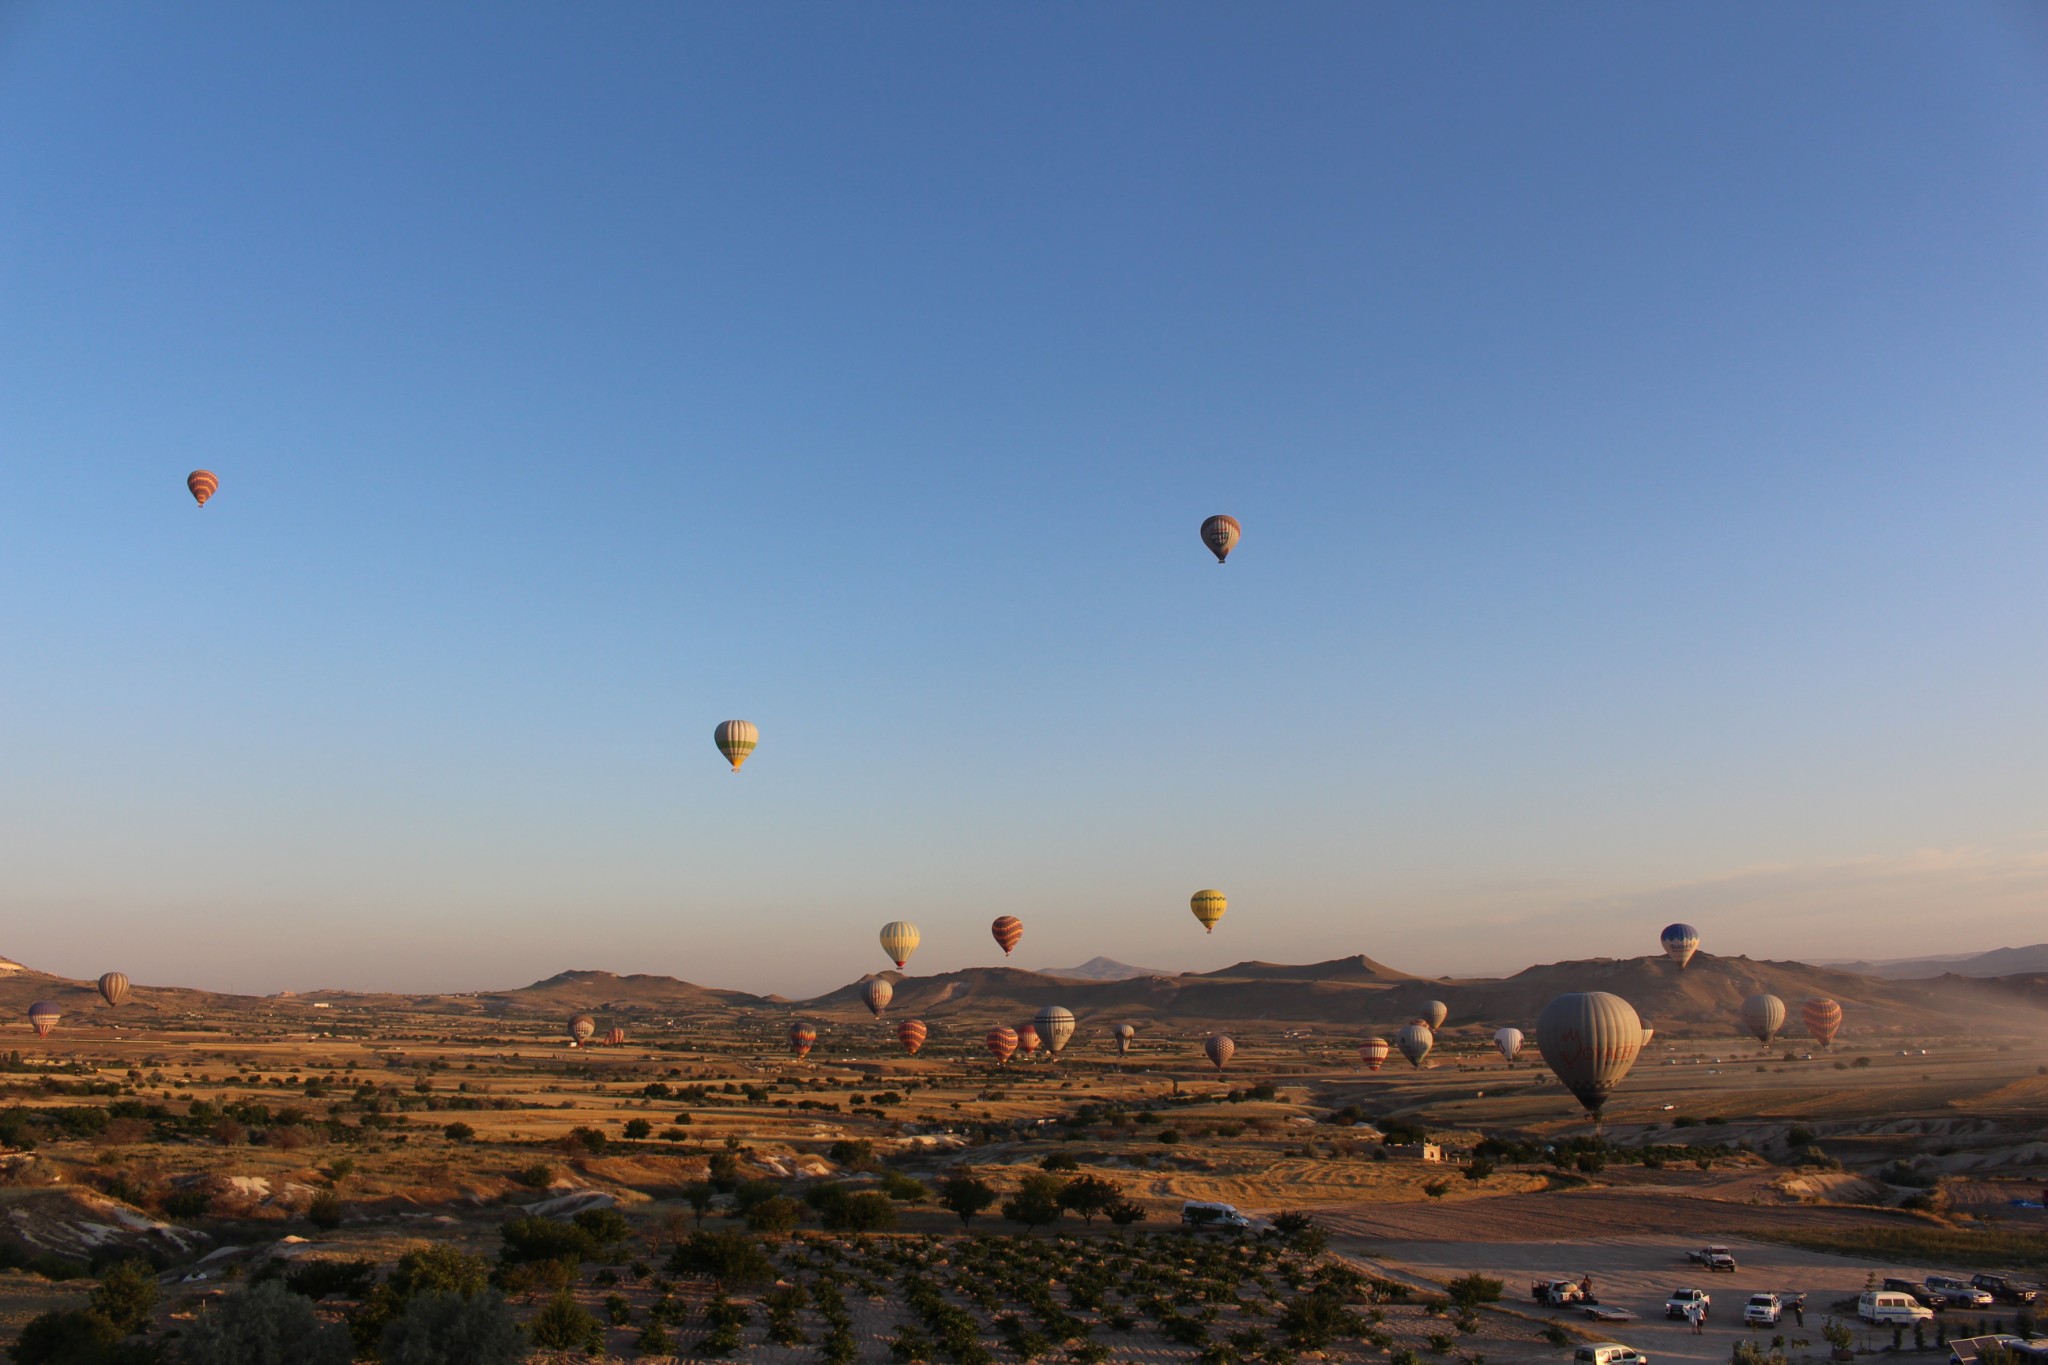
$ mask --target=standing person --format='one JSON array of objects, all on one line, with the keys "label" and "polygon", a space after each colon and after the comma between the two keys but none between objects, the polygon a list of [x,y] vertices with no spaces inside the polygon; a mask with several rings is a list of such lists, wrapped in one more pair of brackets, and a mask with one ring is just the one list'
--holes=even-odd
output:
[{"label": "standing person", "polygon": [[1803,1328],[1803,1311],[1804,1295],[1793,1298],[1791,1305],[1797,1325]]},{"label": "standing person", "polygon": [[1702,1334],[1702,1323],[1704,1316],[1704,1307],[1696,1301],[1687,1306],[1686,1316],[1692,1327],[1693,1333],[1697,1335]]}]

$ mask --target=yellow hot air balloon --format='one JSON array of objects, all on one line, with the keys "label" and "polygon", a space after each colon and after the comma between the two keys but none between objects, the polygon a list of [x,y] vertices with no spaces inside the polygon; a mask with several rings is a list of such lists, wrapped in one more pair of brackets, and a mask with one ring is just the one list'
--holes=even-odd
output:
[{"label": "yellow hot air balloon", "polygon": [[920,932],[915,924],[901,920],[889,922],[882,927],[879,936],[881,946],[899,970],[904,968],[921,941]]},{"label": "yellow hot air balloon", "polygon": [[748,721],[735,719],[722,722],[715,728],[714,739],[717,747],[730,763],[732,772],[737,773],[758,744],[758,728]]},{"label": "yellow hot air balloon", "polygon": [[1191,911],[1208,933],[1215,927],[1227,911],[1227,899],[1221,891],[1213,889],[1206,889],[1196,892],[1191,898]]}]

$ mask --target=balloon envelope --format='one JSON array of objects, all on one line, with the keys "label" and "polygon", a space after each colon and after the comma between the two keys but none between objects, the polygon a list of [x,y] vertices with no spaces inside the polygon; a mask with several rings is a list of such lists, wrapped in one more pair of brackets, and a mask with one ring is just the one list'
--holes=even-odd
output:
[{"label": "balloon envelope", "polygon": [[1127,1055],[1134,1041],[1137,1031],[1134,1025],[1127,1023],[1120,1023],[1114,1027],[1113,1033],[1117,1054],[1121,1056]]},{"label": "balloon envelope", "polygon": [[1042,1041],[1034,1023],[1027,1021],[1017,1026],[1015,1032],[1018,1042],[1019,1049],[1028,1055],[1037,1051]]},{"label": "balloon envelope", "polygon": [[1536,1027],[1537,1044],[1544,1061],[1589,1112],[1597,1115],[1611,1093],[1631,1069],[1642,1047],[1642,1030],[1636,1011],[1625,999],[1607,992],[1568,993],[1552,1000],[1542,1011]]},{"label": "balloon envelope", "polygon": [[732,772],[737,773],[758,745],[758,728],[746,720],[733,719],[722,722],[714,729],[714,741],[718,749],[730,763]]},{"label": "balloon envelope", "polygon": [[1359,1056],[1370,1072],[1378,1072],[1392,1051],[1390,1045],[1384,1038],[1375,1036],[1367,1039],[1359,1046]]},{"label": "balloon envelope", "polygon": [[1810,997],[1802,1003],[1802,1020],[1811,1036],[1824,1047],[1830,1047],[1842,1023],[1843,1011],[1838,1002],[1826,997]]},{"label": "balloon envelope", "polygon": [[46,1001],[38,1001],[29,1006],[28,1017],[34,1030],[38,1037],[47,1037],[61,1018],[61,1010],[56,1004]]},{"label": "balloon envelope", "polygon": [[1222,1034],[1211,1034],[1204,1044],[1206,1055],[1218,1071],[1222,1070],[1234,1054],[1235,1046],[1233,1041],[1229,1036]]},{"label": "balloon envelope", "polygon": [[107,972],[98,979],[98,990],[109,1006],[117,1007],[124,1003],[129,994],[130,984],[125,974],[118,972]]},{"label": "balloon envelope", "polygon": [[1226,561],[1228,555],[1241,538],[1241,525],[1234,517],[1224,514],[1209,516],[1202,524],[1200,532],[1203,542],[1213,553],[1220,564]]},{"label": "balloon envelope", "polygon": [[927,1026],[921,1021],[913,1019],[903,1021],[898,1025],[897,1034],[900,1043],[908,1054],[915,1055],[924,1043],[928,1034]]},{"label": "balloon envelope", "polygon": [[997,1027],[990,1030],[984,1039],[985,1045],[1000,1063],[1005,1063],[1018,1050],[1019,1040],[1016,1031],[1007,1027]]},{"label": "balloon envelope", "polygon": [[1512,1027],[1504,1027],[1496,1031],[1494,1038],[1495,1045],[1507,1061],[1514,1061],[1524,1042],[1524,1036],[1520,1030]]},{"label": "balloon envelope", "polygon": [[576,1015],[568,1021],[567,1029],[571,1039],[580,1044],[588,1041],[595,1033],[595,1022],[589,1015]]},{"label": "balloon envelope", "polygon": [[903,969],[921,941],[921,936],[916,924],[901,920],[889,922],[882,927],[879,938],[882,948],[899,969]]},{"label": "balloon envelope", "polygon": [[1745,999],[1740,1008],[1740,1016],[1744,1029],[1766,1046],[1782,1027],[1786,1018],[1786,1008],[1780,997],[1767,993],[1757,993]]},{"label": "balloon envelope", "polygon": [[880,977],[871,977],[862,985],[861,994],[863,1002],[870,1010],[873,1015],[878,1016],[885,1010],[893,997],[893,987],[887,979]]},{"label": "balloon envelope", "polygon": [[1042,1042],[1055,1056],[1062,1050],[1075,1031],[1076,1021],[1071,1011],[1063,1007],[1052,1006],[1041,1009],[1034,1018],[1033,1026]]},{"label": "balloon envelope", "polygon": [[1021,939],[1023,931],[1022,922],[1017,917],[1005,915],[994,920],[991,926],[992,936],[1003,950],[1006,956],[1010,955]]},{"label": "balloon envelope", "polygon": [[801,1023],[791,1024],[787,1034],[789,1048],[793,1055],[800,1059],[806,1056],[816,1041],[816,1031],[813,1026]]},{"label": "balloon envelope", "polygon": [[614,1046],[622,1046],[626,1041],[626,1033],[622,1028],[614,1027],[607,1032],[604,1040],[607,1045]]},{"label": "balloon envelope", "polygon": [[1441,1029],[1448,1015],[1447,1004],[1438,1000],[1426,1001],[1421,1013],[1422,1020],[1432,1032]]},{"label": "balloon envelope", "polygon": [[1682,969],[1687,965],[1699,946],[1701,936],[1693,926],[1683,923],[1674,923],[1664,929],[1660,937],[1661,946],[1666,955]]},{"label": "balloon envelope", "polygon": [[1191,911],[1208,932],[1212,932],[1215,925],[1227,911],[1227,899],[1221,891],[1213,889],[1206,889],[1196,892],[1191,898]]},{"label": "balloon envelope", "polygon": [[187,482],[188,490],[201,508],[217,490],[219,481],[216,475],[204,469],[191,472],[188,476]]},{"label": "balloon envelope", "polygon": [[1405,1058],[1418,1068],[1433,1046],[1433,1031],[1424,1023],[1417,1021],[1404,1026],[1395,1036],[1395,1045]]}]

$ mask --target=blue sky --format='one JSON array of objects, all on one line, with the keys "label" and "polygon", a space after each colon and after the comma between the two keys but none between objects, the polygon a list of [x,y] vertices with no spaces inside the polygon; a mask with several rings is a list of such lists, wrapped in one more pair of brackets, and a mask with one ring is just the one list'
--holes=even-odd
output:
[{"label": "blue sky", "polygon": [[[988,919],[1023,914],[1025,966],[1108,955],[1174,969],[1367,953],[1415,971],[1501,970],[1569,955],[1651,951],[1667,918],[1693,919],[1714,951],[1880,957],[2038,940],[2048,888],[2048,386],[2048,21],[2032,6],[567,6],[23,5],[0,9],[0,611],[0,952],[51,970],[236,989],[506,986],[575,965],[801,994],[884,966],[873,931],[896,916],[924,925],[919,971],[992,961]],[[709,734],[728,715],[758,722],[763,745],[744,775],[726,774]],[[1243,521],[1243,546],[1219,569],[1195,537],[1212,511]],[[1204,938],[1185,897],[1214,884],[1234,910]],[[202,511],[181,486],[202,465],[223,483]]]}]

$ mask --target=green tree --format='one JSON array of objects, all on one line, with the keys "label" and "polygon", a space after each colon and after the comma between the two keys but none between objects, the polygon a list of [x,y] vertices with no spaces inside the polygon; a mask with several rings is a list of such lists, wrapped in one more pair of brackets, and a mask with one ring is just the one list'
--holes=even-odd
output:
[{"label": "green tree", "polygon": [[146,1260],[132,1259],[119,1263],[103,1273],[100,1284],[89,1296],[88,1309],[102,1316],[124,1335],[140,1331],[148,1326],[159,1297],[159,1292],[154,1269]]},{"label": "green tree", "polygon": [[652,1124],[645,1118],[636,1117],[625,1121],[621,1133],[626,1140],[646,1140],[652,1133]]},{"label": "green tree", "polygon": [[1067,1182],[1059,1191],[1058,1201],[1061,1208],[1072,1211],[1083,1217],[1085,1224],[1092,1225],[1093,1217],[1106,1212],[1122,1198],[1122,1188],[1116,1181],[1089,1173]]},{"label": "green tree", "polygon": [[684,1187],[681,1193],[682,1199],[691,1207],[696,1223],[700,1228],[704,1217],[711,1207],[716,1197],[717,1192],[709,1182],[692,1182]]},{"label": "green tree", "polygon": [[113,1358],[112,1353],[125,1334],[102,1315],[92,1310],[74,1309],[42,1313],[27,1323],[8,1354],[15,1365],[98,1365]]},{"label": "green tree", "polygon": [[382,1365],[518,1365],[528,1356],[523,1334],[504,1299],[492,1291],[484,1290],[468,1295],[446,1292],[427,1292],[413,1296],[400,1316],[385,1326],[380,1343]]},{"label": "green tree", "polygon": [[594,1239],[579,1225],[536,1215],[524,1215],[507,1220],[501,1227],[500,1264],[508,1266],[547,1261],[560,1261],[577,1264],[593,1255],[597,1248]]},{"label": "green tree", "polygon": [[1003,1217],[1028,1229],[1053,1223],[1060,1217],[1061,1209],[1060,1197],[1065,1183],[1055,1176],[1044,1172],[1025,1176],[1014,1196],[1000,1205]]},{"label": "green tree", "polygon": [[529,1324],[529,1331],[535,1345],[547,1350],[580,1351],[595,1354],[603,1352],[605,1341],[604,1328],[598,1319],[578,1304],[572,1290],[565,1288],[557,1293],[535,1316]]},{"label": "green tree", "polygon": [[784,1239],[796,1229],[801,1219],[803,1206],[794,1200],[779,1195],[754,1205],[746,1211],[745,1220],[750,1231]]},{"label": "green tree", "polygon": [[476,1137],[476,1130],[466,1122],[454,1121],[446,1125],[443,1130],[444,1137],[453,1142],[460,1143],[469,1143]]},{"label": "green tree", "polygon": [[180,1354],[181,1365],[349,1365],[355,1353],[348,1331],[339,1325],[322,1324],[311,1303],[274,1280],[256,1284],[205,1312],[185,1331]]},{"label": "green tree", "polygon": [[938,1203],[960,1218],[964,1228],[969,1226],[973,1217],[983,1212],[996,1201],[997,1193],[989,1184],[966,1173],[948,1177],[940,1183],[938,1190]]},{"label": "green tree", "polygon": [[677,1245],[668,1259],[667,1268],[671,1273],[707,1277],[727,1287],[740,1287],[772,1281],[775,1276],[775,1265],[758,1241],[746,1234],[735,1231],[705,1231],[699,1230]]}]

